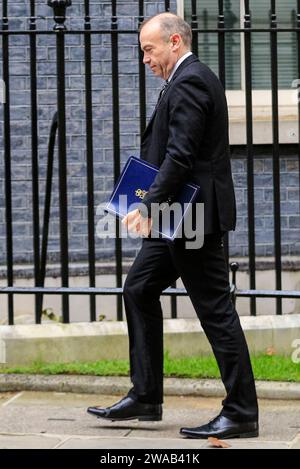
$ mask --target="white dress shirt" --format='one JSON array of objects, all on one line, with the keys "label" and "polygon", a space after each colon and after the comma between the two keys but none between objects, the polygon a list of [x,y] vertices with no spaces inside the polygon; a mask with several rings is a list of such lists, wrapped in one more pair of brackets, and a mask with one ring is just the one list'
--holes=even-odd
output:
[{"label": "white dress shirt", "polygon": [[172,70],[170,75],[169,76],[167,80],[167,81],[169,84],[171,80],[177,69],[184,60],[191,55],[193,54],[191,53],[193,52],[189,51],[180,58],[176,63]]}]

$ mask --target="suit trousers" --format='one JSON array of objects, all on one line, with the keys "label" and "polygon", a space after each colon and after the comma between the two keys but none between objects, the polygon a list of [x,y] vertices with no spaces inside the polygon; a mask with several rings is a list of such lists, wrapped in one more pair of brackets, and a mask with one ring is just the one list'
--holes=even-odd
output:
[{"label": "suit trousers", "polygon": [[247,345],[237,312],[231,300],[228,266],[225,259],[222,233],[205,234],[203,246],[199,249],[186,249],[184,239],[171,240],[143,238],[142,246],[127,276],[124,286],[124,297],[129,339],[130,373],[133,387],[128,394],[142,402],[163,403],[163,315],[160,300],[161,293],[180,277],[186,289],[204,331],[210,343],[220,370],[221,377],[227,394],[223,402],[222,415],[237,421],[252,421],[258,419],[258,407],[254,379]]}]

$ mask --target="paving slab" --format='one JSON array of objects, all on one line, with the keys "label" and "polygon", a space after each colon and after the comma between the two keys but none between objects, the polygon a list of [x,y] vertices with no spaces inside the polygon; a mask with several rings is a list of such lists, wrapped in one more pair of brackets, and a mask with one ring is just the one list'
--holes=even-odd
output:
[{"label": "paving slab", "polygon": [[62,442],[61,438],[52,436],[44,437],[46,436],[33,435],[11,434],[0,434],[0,449],[50,449],[55,448],[58,444]]},{"label": "paving slab", "polygon": [[59,449],[167,449],[199,449],[207,445],[206,440],[188,440],[184,439],[180,440],[178,439],[162,438],[164,439],[156,438],[116,438],[112,439],[103,437],[105,438],[89,438],[85,439],[79,438],[71,438],[61,445]]},{"label": "paving slab", "polygon": [[290,444],[290,448],[293,449],[300,449],[300,433],[299,433]]},{"label": "paving slab", "polygon": [[[164,404],[164,413],[162,422],[141,422],[137,421],[119,422],[108,422],[102,419],[97,419],[86,412],[87,407],[93,405],[108,406],[119,400],[121,396],[65,393],[24,391],[19,393],[0,393],[0,448],[88,448],[92,449],[125,448],[129,449],[142,448],[211,448],[207,440],[198,440],[183,438],[179,433],[181,426],[192,427],[203,424],[218,414],[221,408],[220,398],[185,396],[166,396]],[[300,400],[269,400],[261,399],[260,404],[260,438],[226,440],[232,449],[247,448],[264,448],[268,449],[291,448],[300,448]]]}]

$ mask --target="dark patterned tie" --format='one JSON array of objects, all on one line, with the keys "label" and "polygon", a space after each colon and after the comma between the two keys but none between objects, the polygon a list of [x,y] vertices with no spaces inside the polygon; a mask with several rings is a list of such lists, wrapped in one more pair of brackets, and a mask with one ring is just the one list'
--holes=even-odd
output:
[{"label": "dark patterned tie", "polygon": [[161,98],[164,92],[168,86],[169,85],[169,81],[167,80],[166,80],[162,87],[162,89],[160,90],[156,106],[157,106],[160,101]]}]

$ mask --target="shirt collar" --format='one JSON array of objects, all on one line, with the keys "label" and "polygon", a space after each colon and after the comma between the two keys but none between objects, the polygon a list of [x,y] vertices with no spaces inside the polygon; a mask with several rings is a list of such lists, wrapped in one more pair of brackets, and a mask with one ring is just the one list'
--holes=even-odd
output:
[{"label": "shirt collar", "polygon": [[167,80],[167,81],[169,84],[171,80],[177,69],[184,60],[191,55],[193,54],[191,53],[193,52],[189,51],[180,58],[176,63],[172,70],[170,75]]}]

